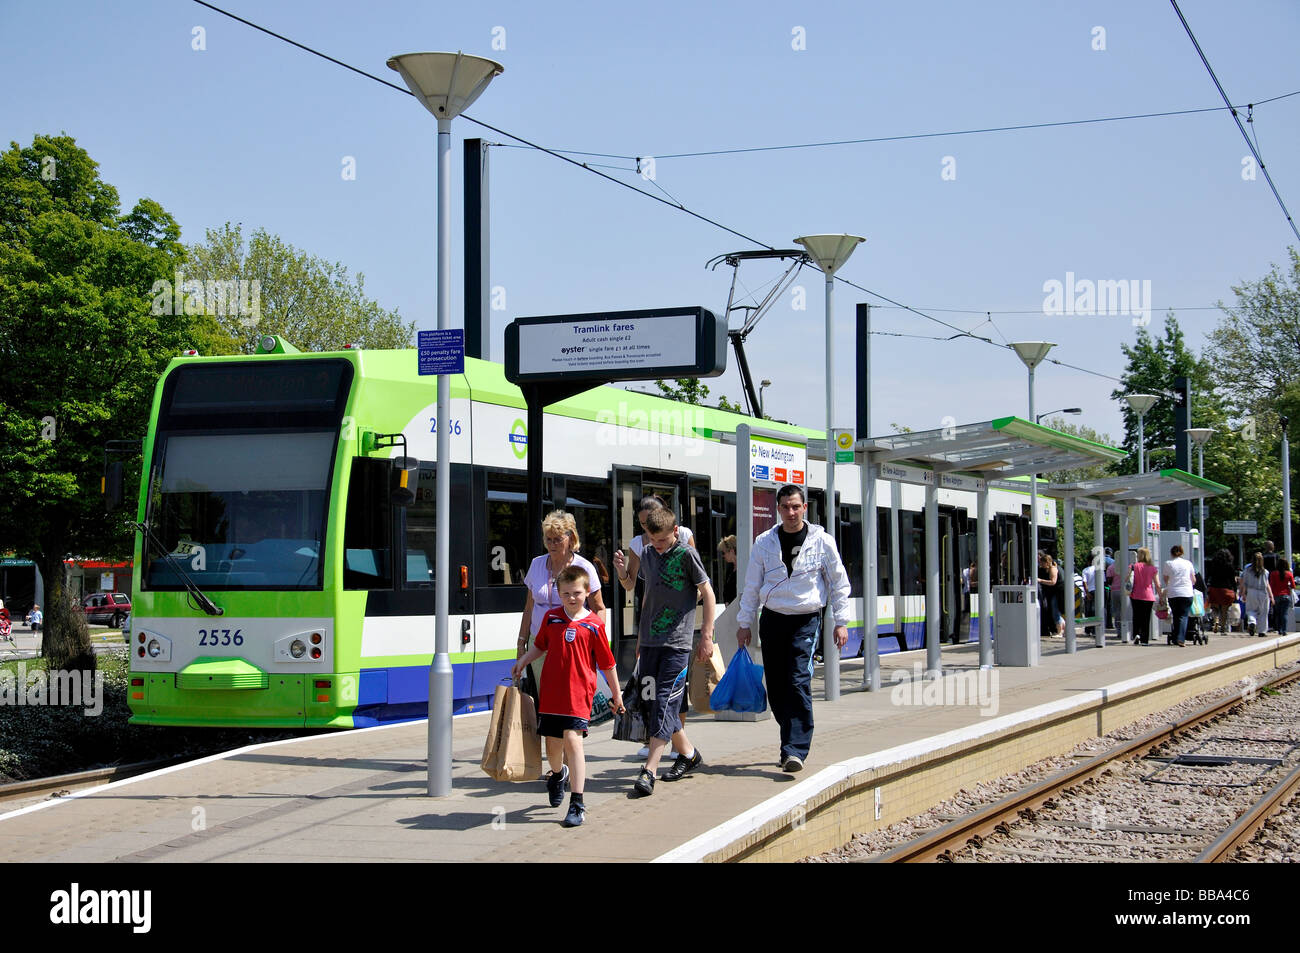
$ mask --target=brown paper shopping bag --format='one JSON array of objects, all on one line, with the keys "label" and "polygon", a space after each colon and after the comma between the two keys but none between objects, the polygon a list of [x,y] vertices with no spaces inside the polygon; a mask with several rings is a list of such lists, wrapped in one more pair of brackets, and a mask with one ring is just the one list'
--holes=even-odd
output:
[{"label": "brown paper shopping bag", "polygon": [[714,687],[725,673],[725,667],[720,649],[715,645],[712,657],[706,661],[700,661],[696,655],[692,659],[689,680],[689,692],[691,708],[698,713],[708,713],[712,711],[709,705],[709,698]]},{"label": "brown paper shopping bag", "polygon": [[537,717],[532,699],[513,685],[500,685],[496,688],[490,724],[481,763],[482,770],[497,781],[526,781],[539,779],[542,769],[540,737],[537,733]]}]

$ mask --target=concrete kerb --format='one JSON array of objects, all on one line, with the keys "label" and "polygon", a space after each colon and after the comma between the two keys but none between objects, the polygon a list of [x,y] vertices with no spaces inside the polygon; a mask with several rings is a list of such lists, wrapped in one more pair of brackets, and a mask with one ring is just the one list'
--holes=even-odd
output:
[{"label": "concrete kerb", "polygon": [[[338,739],[339,733],[327,733],[305,738],[292,738],[254,744],[155,770],[129,778],[79,790],[63,796],[0,814],[0,822],[63,804],[91,794],[98,794],[130,785],[162,777],[176,772],[255,752],[286,745],[307,743],[319,739]],[[348,737],[406,727],[414,722],[404,721],[386,725],[347,730]],[[455,720],[475,718],[490,714],[489,710],[454,716]]]},{"label": "concrete kerb", "polygon": [[[1248,660],[1257,660],[1285,648],[1300,646],[1300,633],[1259,642],[1204,659],[1196,660],[1017,712],[984,722],[834,764],[736,817],[653,859],[655,863],[695,862],[729,859],[791,827],[791,816],[809,816],[851,791],[885,781],[885,775],[913,771],[919,764],[1000,736],[1012,736],[1040,728],[1044,723],[1091,710],[1122,704],[1127,698],[1177,682],[1191,675],[1204,675]],[[1264,667],[1277,667],[1276,658]]]}]

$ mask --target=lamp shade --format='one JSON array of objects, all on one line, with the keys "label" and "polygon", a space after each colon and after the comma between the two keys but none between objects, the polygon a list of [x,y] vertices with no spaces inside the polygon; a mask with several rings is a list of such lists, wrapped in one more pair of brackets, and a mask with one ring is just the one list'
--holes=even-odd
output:
[{"label": "lamp shade", "polygon": [[1123,395],[1133,412],[1141,416],[1145,415],[1154,405],[1159,399],[1158,395],[1142,394]]},{"label": "lamp shade", "polygon": [[812,235],[796,238],[794,241],[804,246],[810,256],[826,276],[830,277],[848,260],[858,244],[864,242],[866,238],[844,234],[825,234],[823,235]]},{"label": "lamp shade", "polygon": [[409,88],[426,108],[439,119],[454,119],[473,103],[486,88],[492,79],[504,71],[504,67],[495,61],[459,52],[422,52],[394,56],[387,61],[388,66],[399,73]]},{"label": "lamp shade", "polygon": [[1056,346],[1054,342],[1028,341],[1026,342],[1013,342],[1011,345],[1027,368],[1033,370],[1047,355],[1050,350]]},{"label": "lamp shade", "polygon": [[1204,446],[1214,433],[1214,430],[1210,428],[1190,428],[1185,431],[1195,446],[1200,447]]}]

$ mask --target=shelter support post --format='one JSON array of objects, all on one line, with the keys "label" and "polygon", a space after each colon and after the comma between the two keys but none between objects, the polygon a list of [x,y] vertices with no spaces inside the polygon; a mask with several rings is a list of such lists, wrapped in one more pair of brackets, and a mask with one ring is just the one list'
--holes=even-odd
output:
[{"label": "shelter support post", "polygon": [[862,649],[864,664],[863,686],[869,691],[880,691],[880,674],[877,625],[877,587],[878,521],[876,517],[877,497],[876,467],[865,463],[861,467],[862,528],[864,536],[862,566],[863,576],[861,588],[863,603],[863,620]]},{"label": "shelter support post", "polygon": [[1074,526],[1075,502],[1073,498],[1066,498],[1064,504],[1063,563],[1059,570],[1065,573],[1064,589],[1066,593],[1065,605],[1062,606],[1062,614],[1065,620],[1065,642],[1067,655],[1076,653],[1075,599],[1073,582],[1074,572]]},{"label": "shelter support post", "polygon": [[932,483],[925,486],[926,575],[925,599],[926,611],[926,677],[940,678],[942,674],[940,619],[941,597],[940,586],[939,539],[937,487]]},{"label": "shelter support post", "polygon": [[[1122,643],[1131,642],[1131,605],[1124,588],[1128,575],[1129,566],[1128,551],[1129,529],[1128,508],[1119,515],[1119,537],[1118,544],[1115,548],[1116,570],[1115,584],[1113,588],[1114,614],[1117,635]],[[1099,647],[1104,646],[1104,638],[1099,642]]]},{"label": "shelter support post", "polygon": [[906,640],[903,589],[903,583],[901,578],[900,539],[900,519],[901,501],[900,484],[891,480],[890,487],[890,541],[891,578],[893,582],[893,608],[894,630],[897,635],[901,650],[906,648]]},{"label": "shelter support post", "polygon": [[1106,568],[1104,538],[1104,509],[1099,508],[1094,514],[1094,535],[1095,543],[1093,551],[1094,574],[1093,581],[1095,614],[1099,619],[1094,631],[1094,639],[1097,646],[1104,647],[1106,623],[1110,613],[1106,588],[1105,572]]},{"label": "shelter support post", "polygon": [[978,491],[977,498],[977,545],[978,555],[977,570],[978,580],[977,595],[980,669],[990,669],[993,664],[993,655],[990,619],[990,610],[992,606],[990,591],[990,564],[989,492],[986,488]]}]

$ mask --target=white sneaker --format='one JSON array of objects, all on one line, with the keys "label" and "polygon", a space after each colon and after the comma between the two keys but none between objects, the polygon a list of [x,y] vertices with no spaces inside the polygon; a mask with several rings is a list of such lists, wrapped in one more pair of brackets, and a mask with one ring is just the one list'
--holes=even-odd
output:
[{"label": "white sneaker", "polygon": [[637,757],[642,758],[648,757],[649,753],[649,749],[648,746],[642,746],[637,753]]}]

